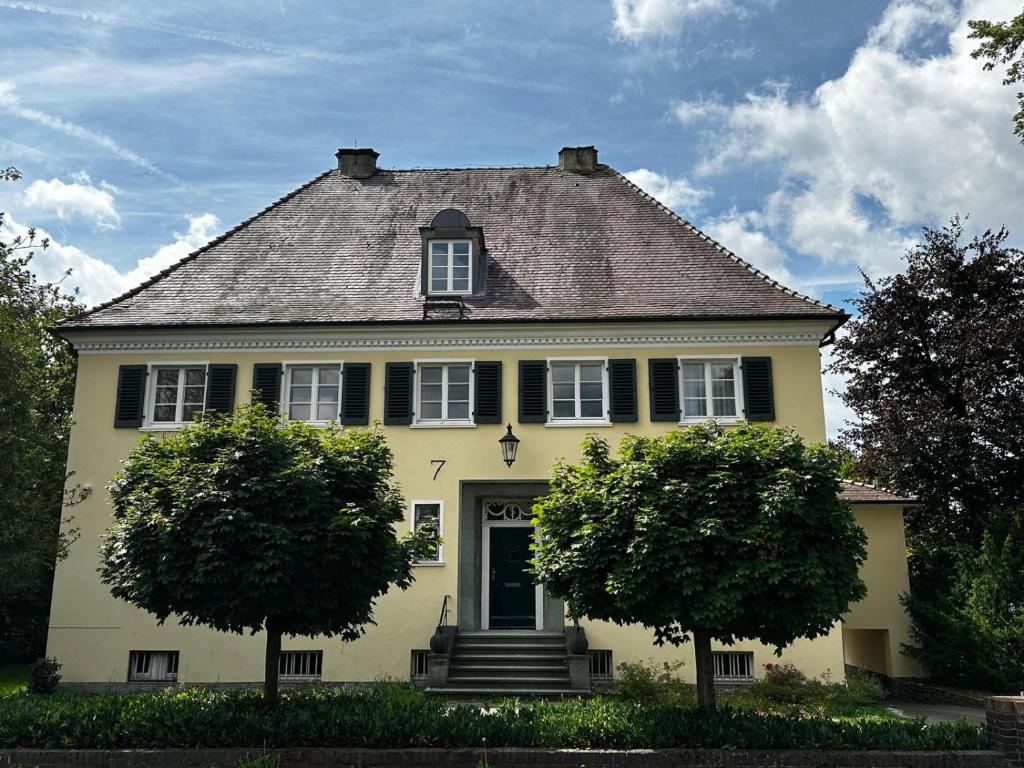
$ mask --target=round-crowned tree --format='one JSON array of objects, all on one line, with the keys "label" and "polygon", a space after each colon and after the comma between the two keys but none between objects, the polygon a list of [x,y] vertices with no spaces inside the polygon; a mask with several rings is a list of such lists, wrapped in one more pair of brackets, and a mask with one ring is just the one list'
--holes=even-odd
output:
[{"label": "round-crowned tree", "polygon": [[300,422],[284,422],[257,405],[240,408],[234,415],[210,418],[159,438],[147,437],[133,450],[109,488],[113,500],[114,522],[102,541],[102,578],[114,595],[154,614],[161,623],[171,617],[186,625],[203,625],[231,633],[266,631],[265,701],[276,704],[281,635],[323,635],[355,640],[373,620],[373,603],[393,585],[405,590],[412,582],[411,564],[435,543],[422,531],[399,539],[394,526],[403,518],[404,503],[392,480],[392,456],[381,430],[315,428]]},{"label": "round-crowned tree", "polygon": [[848,505],[839,498],[839,457],[828,446],[807,446],[793,430],[744,424],[727,429],[709,422],[654,437],[625,437],[617,456],[611,455],[607,442],[591,436],[584,442],[582,463],[556,465],[551,480],[551,491],[533,507],[541,535],[535,558],[535,573],[551,593],[566,600],[570,615],[625,624],[640,624],[653,630],[656,645],[694,640],[699,704],[705,710],[715,709],[711,639],[728,644],[752,638],[780,649],[801,637],[812,638],[828,633],[851,604],[866,595],[858,572],[865,557],[865,538]]}]

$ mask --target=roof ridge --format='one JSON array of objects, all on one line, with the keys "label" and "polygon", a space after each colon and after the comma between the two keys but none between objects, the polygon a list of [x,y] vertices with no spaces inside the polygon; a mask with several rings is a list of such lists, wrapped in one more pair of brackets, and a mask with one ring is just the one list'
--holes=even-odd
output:
[{"label": "roof ridge", "polygon": [[469,166],[433,166],[421,167],[417,166],[406,168],[393,168],[379,167],[377,172],[410,173],[428,171],[461,171],[484,170],[550,170],[559,168],[555,165],[471,165]]},{"label": "roof ridge", "polygon": [[788,295],[793,296],[815,306],[835,312],[845,314],[842,309],[813,298],[788,287],[742,258],[669,208],[656,198],[645,191],[619,171],[608,166],[611,171],[619,177],[621,181],[636,191],[640,196],[653,202],[665,213],[718,250],[773,287]]},{"label": "roof ridge", "polygon": [[229,237],[268,213],[273,209],[291,199],[337,170],[332,167],[279,198],[256,213],[241,222],[147,279],[137,286],[115,297],[75,315],[65,318],[57,323],[58,327],[71,322],[76,322],[97,312],[108,308],[136,295],[156,282],[220,243]]}]

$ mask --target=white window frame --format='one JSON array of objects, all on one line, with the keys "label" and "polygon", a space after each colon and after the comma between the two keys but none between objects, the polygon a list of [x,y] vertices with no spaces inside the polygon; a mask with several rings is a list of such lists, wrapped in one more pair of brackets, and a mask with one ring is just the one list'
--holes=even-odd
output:
[{"label": "white window frame", "polygon": [[[344,364],[342,360],[333,360],[299,360],[283,361],[282,390],[280,400],[281,415],[287,420],[291,420],[289,417],[291,389],[291,373],[296,368],[310,368],[337,367],[339,372],[338,390],[338,415],[333,419],[328,420],[308,419],[303,422],[315,426],[325,426],[333,422],[339,423],[344,372]],[[319,377],[315,374],[311,388],[311,408],[310,415],[313,416],[317,406],[316,398],[319,386]]]},{"label": "white window frame", "polygon": [[[730,683],[738,683],[753,682],[755,678],[754,653],[750,651],[734,650],[714,650],[712,654],[713,668],[713,677],[715,682]],[[724,669],[738,668],[739,664],[732,664],[734,659],[738,660],[740,656],[744,658],[749,671],[748,675],[731,674],[727,673],[719,675],[716,670],[720,665]]]},{"label": "white window frame", "polygon": [[[148,431],[169,431],[178,430],[190,423],[178,420],[171,422],[155,422],[153,418],[155,407],[157,369],[179,368],[204,368],[204,383],[203,408],[205,413],[205,406],[207,390],[209,383],[209,361],[171,361],[146,361],[147,372],[142,429]],[[184,388],[181,383],[181,374],[179,373],[178,397],[175,410],[176,419],[180,419],[183,404]]]},{"label": "white window frame", "polygon": [[[444,501],[439,499],[415,499],[410,502],[410,531],[414,531],[416,527],[416,510],[417,506],[425,506],[429,505],[438,507],[438,537],[443,540]],[[434,567],[445,566],[444,556],[443,542],[438,542],[438,554],[436,560],[417,560],[413,562],[413,566]]]},{"label": "white window frame", "polygon": [[[472,240],[463,238],[449,239],[439,239],[427,240],[427,257],[425,267],[427,274],[426,284],[427,288],[427,295],[442,296],[464,296],[473,294],[474,278],[474,248]],[[467,243],[469,248],[468,265],[468,284],[466,290],[455,290],[453,286],[454,278],[454,257],[453,246],[457,243]],[[433,289],[433,246],[437,243],[446,243],[448,248],[446,290],[438,291]]]},{"label": "white window frame", "polygon": [[[610,403],[610,390],[608,358],[595,356],[571,356],[567,357],[546,357],[547,420],[545,426],[552,427],[563,427],[586,426],[596,427],[613,425],[609,417]],[[603,417],[599,418],[587,417],[562,417],[556,418],[554,414],[553,369],[552,363],[592,363],[599,361],[602,365],[602,409]],[[577,414],[580,410],[580,383],[577,371],[575,379],[575,401]]]},{"label": "white window frame", "polygon": [[[279,682],[316,682],[322,680],[323,650],[319,649],[310,650],[292,649],[282,649],[279,656]],[[289,660],[294,659],[305,655],[308,661],[312,661],[314,666],[320,666],[320,672],[315,672],[311,674],[299,674],[280,672],[280,666],[288,666]]]},{"label": "white window frame", "polygon": [[[736,355],[679,355],[678,360],[678,386],[680,425],[687,424],[702,423],[710,420],[723,424],[735,424],[745,418],[745,405],[743,397],[743,383],[742,356]],[[728,362],[733,364],[734,370],[736,416],[713,416],[712,389],[709,366],[705,365],[705,399],[707,415],[701,416],[685,416],[683,363],[717,363]]]},{"label": "white window frame", "polygon": [[[464,358],[451,358],[447,359],[422,359],[414,360],[414,380],[413,421],[410,426],[416,428],[473,428],[477,426],[475,422],[475,360]],[[443,366],[442,383],[442,414],[447,413],[448,403],[447,397],[448,391],[448,374],[447,367],[452,365],[469,366],[468,388],[468,418],[448,419],[443,417],[439,419],[423,419],[421,415],[421,368],[425,366]]]},{"label": "white window frame", "polygon": [[[130,650],[129,657],[128,682],[143,682],[147,683],[176,682],[178,678],[180,667],[180,651],[174,650]],[[160,653],[167,657],[166,661],[169,662],[171,658],[175,658],[174,672],[166,672],[168,665],[165,661],[165,670],[162,675],[156,675],[151,672],[139,673],[135,671],[136,659],[142,656],[149,656],[151,670],[153,665],[153,656]]]}]

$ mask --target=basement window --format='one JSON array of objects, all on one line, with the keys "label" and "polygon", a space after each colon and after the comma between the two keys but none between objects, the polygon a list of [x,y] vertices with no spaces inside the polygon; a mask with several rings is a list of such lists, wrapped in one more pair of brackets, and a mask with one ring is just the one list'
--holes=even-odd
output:
[{"label": "basement window", "polygon": [[753,653],[741,651],[712,651],[714,678],[716,682],[730,683],[739,682],[750,682],[754,681],[753,666]]},{"label": "basement window", "polygon": [[133,682],[177,682],[179,651],[131,651],[129,658],[129,668],[128,681]]},{"label": "basement window", "polygon": [[411,651],[410,668],[410,681],[415,684],[425,684],[428,679],[428,658],[431,651],[415,649]]},{"label": "basement window", "polygon": [[284,682],[313,682],[321,680],[323,653],[321,649],[314,651],[281,651],[279,658],[279,679]]}]

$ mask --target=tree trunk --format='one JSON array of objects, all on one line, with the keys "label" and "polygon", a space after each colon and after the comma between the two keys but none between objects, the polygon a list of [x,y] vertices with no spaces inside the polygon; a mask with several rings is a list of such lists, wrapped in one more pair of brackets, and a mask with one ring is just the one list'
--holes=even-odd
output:
[{"label": "tree trunk", "polygon": [[694,630],[693,635],[695,654],[698,706],[704,713],[710,713],[716,710],[716,697],[714,685],[714,677],[713,660],[711,646],[711,636],[703,630]]},{"label": "tree trunk", "polygon": [[273,708],[278,702],[278,675],[282,636],[281,632],[268,623],[267,628],[264,687],[264,704]]}]

